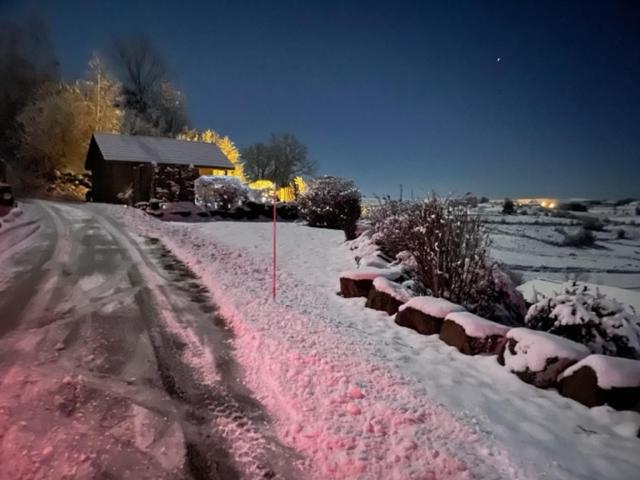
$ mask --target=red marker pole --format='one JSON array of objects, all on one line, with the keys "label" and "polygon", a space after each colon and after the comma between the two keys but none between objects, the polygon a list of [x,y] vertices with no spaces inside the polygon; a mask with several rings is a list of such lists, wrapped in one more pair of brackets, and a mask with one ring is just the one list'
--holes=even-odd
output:
[{"label": "red marker pole", "polygon": [[272,245],[273,267],[272,289],[273,299],[274,301],[276,298],[276,234],[277,212],[276,206],[277,200],[277,193],[274,185],[273,213],[272,234]]}]

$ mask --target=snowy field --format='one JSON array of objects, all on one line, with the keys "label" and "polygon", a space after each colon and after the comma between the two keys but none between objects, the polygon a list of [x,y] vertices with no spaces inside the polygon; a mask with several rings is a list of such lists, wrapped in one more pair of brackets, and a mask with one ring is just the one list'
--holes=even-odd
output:
[{"label": "snowy field", "polygon": [[[590,410],[551,391],[541,390],[524,383],[498,365],[494,357],[467,357],[433,337],[426,337],[395,325],[387,314],[363,308],[365,299],[344,299],[337,296],[339,272],[356,267],[341,232],[308,228],[297,224],[281,224],[278,228],[279,243],[278,300],[271,301],[271,224],[258,222],[221,222],[199,223],[159,222],[135,210],[106,205],[104,209],[129,227],[134,233],[159,237],[203,278],[233,328],[235,352],[245,371],[245,380],[275,419],[281,441],[302,453],[301,465],[309,478],[532,479],[635,479],[640,469],[637,433],[640,416],[629,412],[617,413],[605,406]],[[552,245],[553,225],[500,224],[494,234],[496,255],[528,276],[540,276],[541,266],[565,268],[563,272],[544,270],[543,274],[563,275],[566,271],[605,275],[607,280],[639,278],[640,260],[637,243],[601,238],[602,249],[571,249]]]},{"label": "snowy field", "polygon": [[[561,218],[542,214],[534,215],[501,215],[498,208],[479,209],[487,220],[493,241],[492,256],[507,265],[516,273],[522,275],[522,282],[537,278],[559,281],[575,280],[636,290],[640,291],[640,217],[635,216],[635,210],[600,206],[594,207],[585,213],[574,212],[575,218]],[[597,240],[594,246],[582,248],[560,246],[564,236],[557,230],[563,229],[570,234],[577,232],[580,228],[584,217],[596,218],[604,222],[604,231],[594,231]],[[620,229],[624,231],[625,238],[618,238]]]}]

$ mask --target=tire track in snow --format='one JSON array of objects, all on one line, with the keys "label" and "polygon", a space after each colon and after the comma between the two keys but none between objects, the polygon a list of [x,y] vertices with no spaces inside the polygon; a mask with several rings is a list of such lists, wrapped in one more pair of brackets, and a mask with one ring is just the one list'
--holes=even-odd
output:
[{"label": "tire track in snow", "polygon": [[[110,218],[100,216],[100,222],[127,250],[133,261],[129,274],[133,285],[138,286],[138,303],[145,313],[144,319],[160,319],[159,324],[149,323],[148,328],[165,390],[177,400],[189,406],[185,427],[187,442],[187,454],[195,479],[247,477],[252,478],[298,478],[297,470],[291,464],[292,453],[282,447],[270,431],[270,425],[259,404],[251,398],[250,393],[237,379],[239,372],[230,366],[234,362],[229,353],[228,338],[223,335],[222,342],[199,334],[197,325],[192,321],[202,322],[205,313],[212,310],[201,304],[202,311],[194,318],[168,301],[176,295],[168,290],[167,280],[172,272],[178,274],[178,280],[197,280],[196,276],[155,239],[148,240],[151,251],[156,250],[154,255],[148,255],[137,242],[111,222]],[[161,272],[149,257],[159,256],[170,261],[161,265],[170,270]],[[217,327],[222,335],[226,327],[221,322]],[[216,463],[216,458],[228,459],[221,464]],[[234,469],[233,464],[238,464],[240,471]],[[215,355],[209,350],[215,345]],[[222,444],[226,450],[219,450]]]}]

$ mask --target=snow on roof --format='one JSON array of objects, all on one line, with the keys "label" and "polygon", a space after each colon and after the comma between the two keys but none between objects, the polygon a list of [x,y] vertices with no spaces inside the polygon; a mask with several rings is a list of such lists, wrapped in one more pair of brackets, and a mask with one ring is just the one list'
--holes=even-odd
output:
[{"label": "snow on roof", "polygon": [[461,326],[468,336],[476,338],[484,338],[496,335],[504,336],[509,331],[509,327],[483,318],[469,312],[463,311],[456,311],[448,314],[445,318]]},{"label": "snow on roof", "polygon": [[598,381],[598,386],[604,389],[608,389],[616,387],[640,387],[640,361],[617,357],[606,356],[599,354],[592,354],[583,359],[562,373],[559,378],[563,378],[569,376],[582,367],[587,366],[592,368],[596,374]]},{"label": "snow on roof", "polygon": [[567,288],[573,288],[574,284],[578,286],[587,286],[589,290],[600,293],[610,299],[614,299],[620,303],[625,304],[634,308],[636,312],[640,312],[640,293],[637,291],[604,285],[600,285],[583,282],[558,282],[549,280],[537,279],[527,282],[517,287],[524,297],[529,303],[535,303],[541,300],[540,296],[549,297],[553,297],[564,293]]},{"label": "snow on roof", "polygon": [[464,311],[463,307],[448,301],[446,299],[428,296],[421,296],[419,297],[415,297],[411,299],[406,303],[400,307],[400,312],[406,308],[412,308],[425,314],[440,318],[445,318],[449,313],[459,311]]},{"label": "snow on roof", "polygon": [[379,291],[389,295],[394,298],[403,303],[408,301],[411,297],[411,293],[407,290],[401,285],[390,280],[384,277],[378,277],[374,279],[373,284],[374,288]]},{"label": "snow on roof", "polygon": [[[197,142],[160,137],[140,136],[132,136],[119,134],[101,133],[96,133],[92,136],[104,159],[110,161],[187,165],[225,169],[234,169],[233,165],[216,144],[211,143]],[[88,157],[87,168],[90,169],[89,161]]]},{"label": "snow on roof", "polygon": [[397,279],[403,275],[402,271],[397,268],[378,268],[368,267],[370,268],[346,271],[340,273],[340,277],[355,280],[373,280],[379,277],[384,277],[393,280]]},{"label": "snow on roof", "polygon": [[583,345],[568,339],[545,332],[522,328],[515,328],[508,331],[506,337],[517,341],[515,348],[516,353],[512,354],[508,348],[505,349],[504,357],[506,366],[512,371],[519,372],[527,370],[534,372],[542,371],[545,367],[548,359],[554,358],[560,358],[574,360],[580,360],[590,354],[589,349]]}]

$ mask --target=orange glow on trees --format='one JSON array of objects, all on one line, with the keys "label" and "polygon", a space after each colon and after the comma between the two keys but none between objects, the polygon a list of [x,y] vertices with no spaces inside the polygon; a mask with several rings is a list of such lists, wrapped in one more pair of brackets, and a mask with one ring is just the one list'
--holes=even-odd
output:
[{"label": "orange glow on trees", "polygon": [[199,132],[195,130],[190,130],[178,135],[178,139],[192,141],[197,141],[216,144],[234,166],[234,170],[228,172],[224,170],[210,169],[200,169],[200,175],[229,175],[237,177],[242,181],[246,181],[239,151],[232,140],[227,136],[223,136],[213,130],[209,129]]}]

